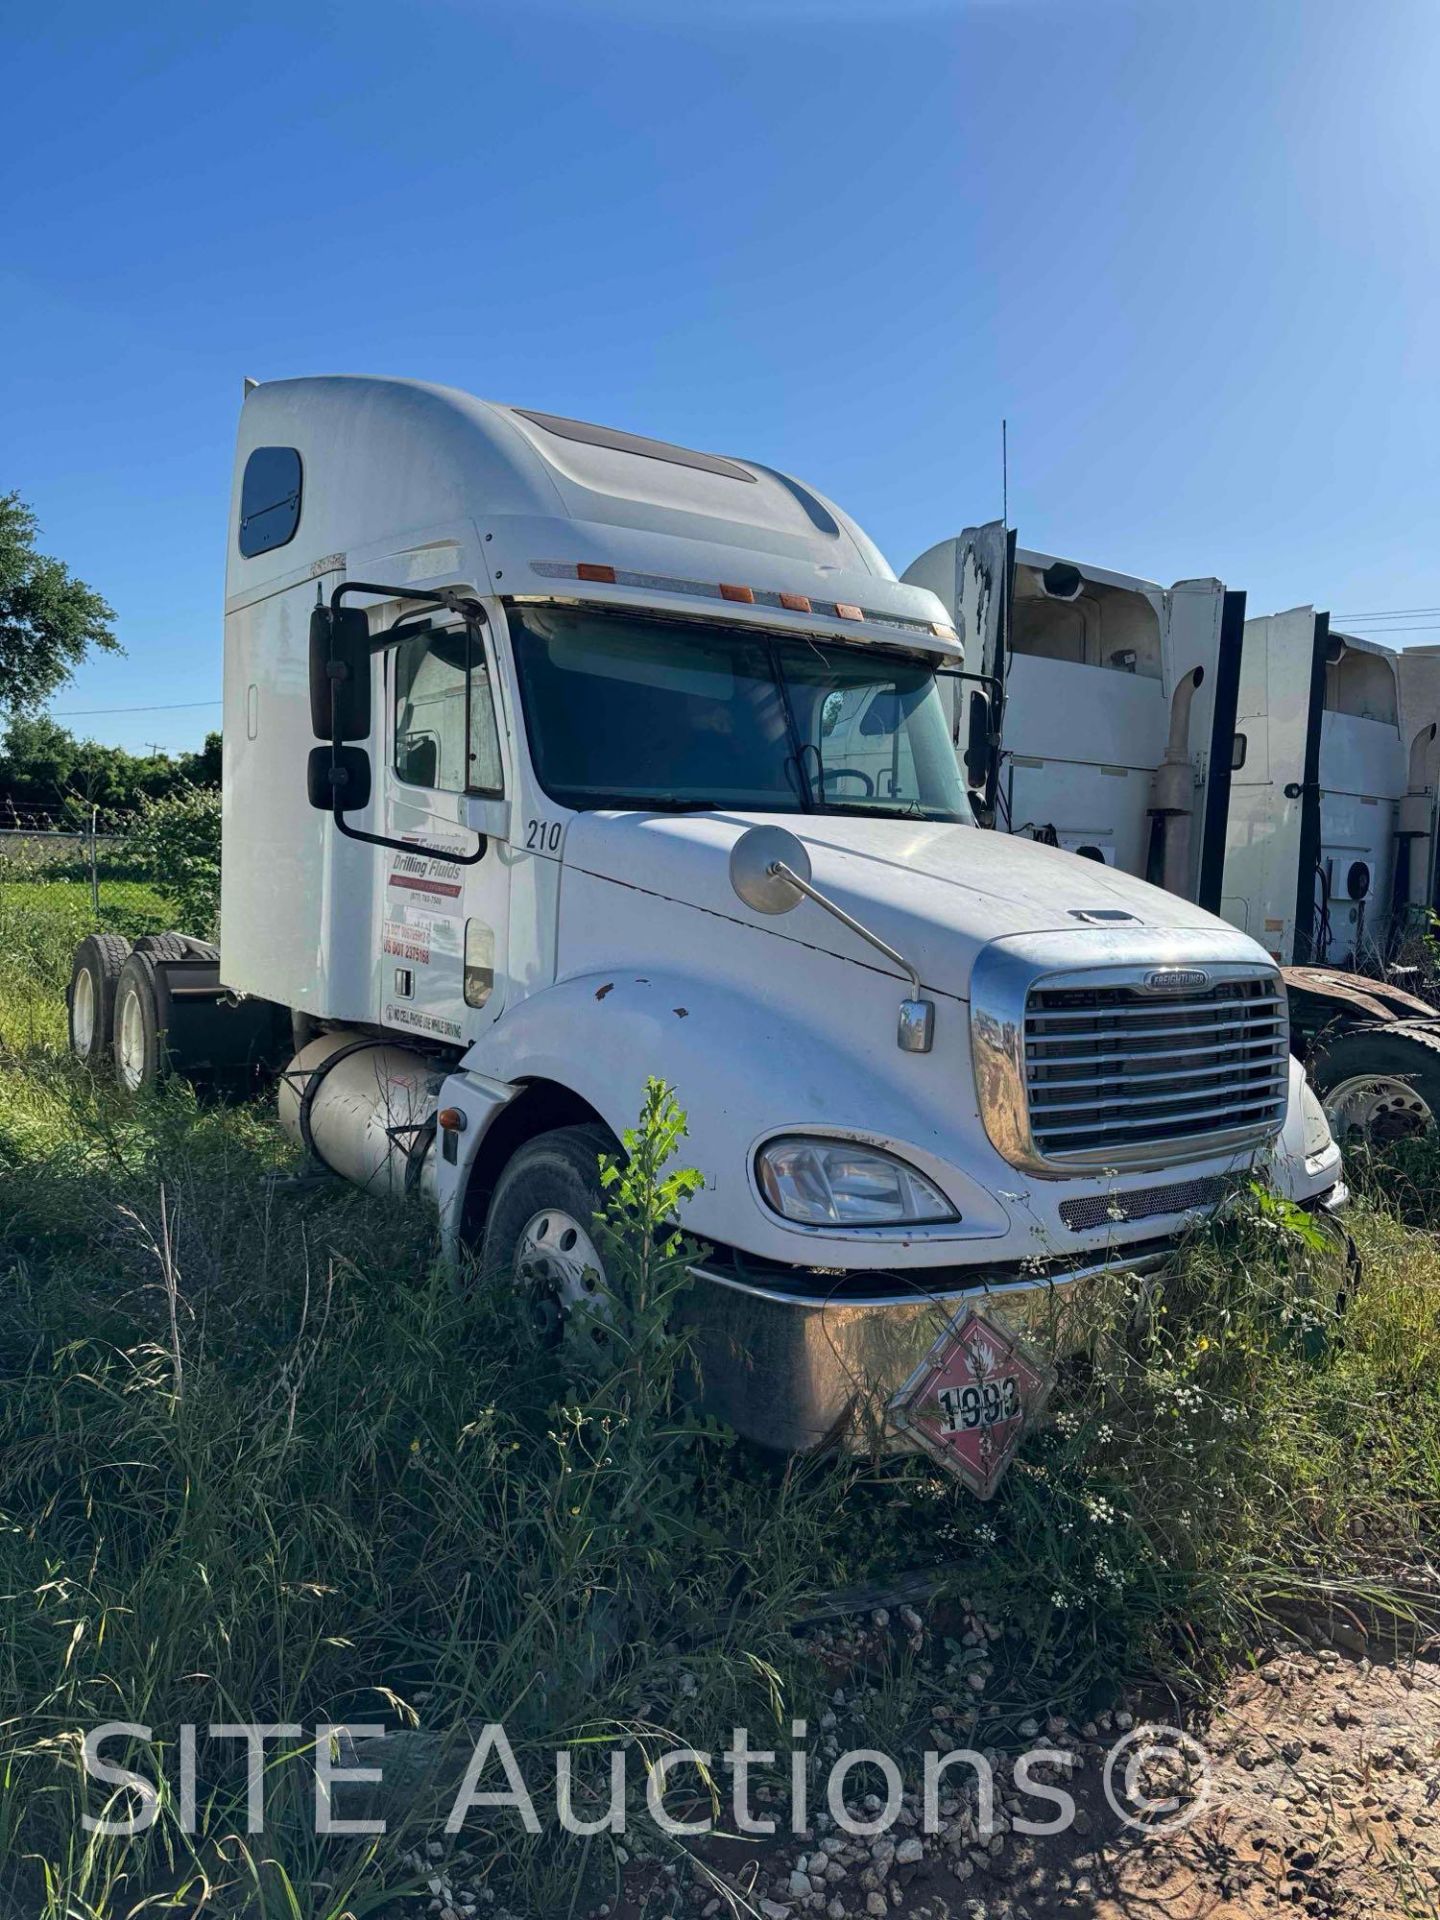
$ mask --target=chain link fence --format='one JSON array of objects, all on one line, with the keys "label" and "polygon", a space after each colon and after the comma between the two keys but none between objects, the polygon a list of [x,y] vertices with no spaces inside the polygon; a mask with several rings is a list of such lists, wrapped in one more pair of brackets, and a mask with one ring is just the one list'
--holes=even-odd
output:
[{"label": "chain link fence", "polygon": [[210,931],[218,904],[218,796],[194,789],[182,797],[169,797],[127,814],[73,806],[53,812],[0,804],[0,888],[6,892],[12,912],[28,907],[41,914],[131,934],[177,926],[202,935]]}]

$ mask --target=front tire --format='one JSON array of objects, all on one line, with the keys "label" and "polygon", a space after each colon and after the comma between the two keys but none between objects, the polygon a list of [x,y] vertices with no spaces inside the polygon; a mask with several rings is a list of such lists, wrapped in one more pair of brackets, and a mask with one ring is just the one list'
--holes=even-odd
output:
[{"label": "front tire", "polygon": [[600,1154],[620,1151],[611,1133],[599,1125],[559,1129],[530,1140],[518,1150],[502,1172],[489,1205],[483,1240],[485,1272],[512,1284],[540,1344],[577,1364],[602,1364],[611,1345],[616,1306],[595,1236],[594,1218],[604,1205],[598,1162]]}]

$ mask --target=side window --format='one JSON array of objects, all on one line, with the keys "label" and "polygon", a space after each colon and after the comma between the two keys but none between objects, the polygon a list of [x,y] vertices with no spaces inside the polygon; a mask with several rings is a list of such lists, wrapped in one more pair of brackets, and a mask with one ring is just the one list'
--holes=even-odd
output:
[{"label": "side window", "polygon": [[1245,766],[1248,742],[1246,734],[1242,732],[1238,732],[1233,736],[1231,771],[1241,770]]},{"label": "side window", "polygon": [[298,450],[288,447],[263,447],[255,449],[247,460],[242,480],[238,542],[241,555],[252,558],[286,544],[294,538],[299,523],[302,497],[302,464]]},{"label": "side window", "polygon": [[406,784],[444,791],[498,793],[504,790],[492,687],[481,642],[472,629],[465,627],[441,631],[422,630],[399,644],[395,651],[394,766],[397,777]]}]

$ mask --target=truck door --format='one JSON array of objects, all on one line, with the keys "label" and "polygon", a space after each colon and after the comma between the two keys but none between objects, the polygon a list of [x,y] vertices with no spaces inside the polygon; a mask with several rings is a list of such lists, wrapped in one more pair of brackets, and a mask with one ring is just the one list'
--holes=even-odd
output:
[{"label": "truck door", "polygon": [[449,1041],[473,1041],[504,1005],[509,918],[509,866],[504,836],[492,836],[484,858],[474,865],[457,865],[433,850],[474,851],[477,831],[502,819],[506,783],[496,708],[496,678],[485,629],[450,617],[403,622],[406,636],[386,652],[384,737],[389,755],[384,784],[387,834],[415,844],[416,852],[386,852],[378,957],[381,1019],[386,1024]]},{"label": "truck door", "polygon": [[1319,758],[1328,616],[1308,606],[1245,621],[1221,909],[1223,916],[1249,933],[1283,964],[1307,964],[1315,957],[1320,836]]},{"label": "truck door", "polygon": [[1191,699],[1188,746],[1195,777],[1193,812],[1189,831],[1190,857],[1184,895],[1212,912],[1219,912],[1222,887],[1224,839],[1232,776],[1245,601],[1245,594],[1228,592],[1212,578],[1177,582],[1166,594],[1165,650],[1168,687],[1172,692],[1199,668],[1204,674]]}]

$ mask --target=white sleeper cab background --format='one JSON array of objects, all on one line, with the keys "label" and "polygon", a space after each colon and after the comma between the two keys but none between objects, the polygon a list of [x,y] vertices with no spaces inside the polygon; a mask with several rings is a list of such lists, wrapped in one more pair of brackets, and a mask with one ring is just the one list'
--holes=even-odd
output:
[{"label": "white sleeper cab background", "polygon": [[0,513],[0,1920],[1071,1920],[1425,1917],[1440,1906],[1440,615],[1432,332],[1440,19],[1429,6],[1120,0],[613,0],[279,8],[118,18],[81,1],[5,29],[11,134]]}]

